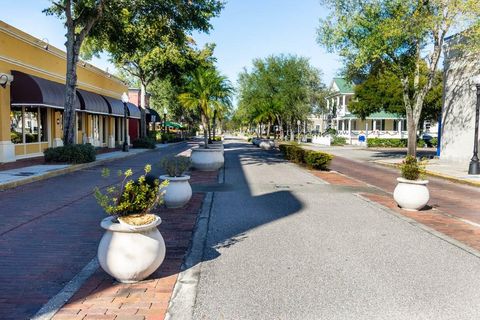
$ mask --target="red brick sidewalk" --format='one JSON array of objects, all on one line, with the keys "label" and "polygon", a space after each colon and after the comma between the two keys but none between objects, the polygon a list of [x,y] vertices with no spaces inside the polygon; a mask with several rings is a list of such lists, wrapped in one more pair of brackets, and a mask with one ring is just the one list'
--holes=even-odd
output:
[{"label": "red brick sidewalk", "polygon": [[[369,193],[361,193],[360,195],[368,199],[400,214],[404,216],[412,219],[441,233],[446,235],[475,249],[480,251],[480,228],[465,222],[459,219],[445,211],[438,208],[430,208],[420,211],[409,211],[403,210],[397,206],[391,195],[384,195]],[[366,185],[361,182],[339,173],[332,172],[311,171],[314,175],[334,185],[350,186],[352,187]],[[455,202],[448,206],[443,206],[447,210],[455,206]],[[434,192],[441,192],[441,190],[437,190]]]},{"label": "red brick sidewalk", "polygon": [[[190,201],[185,207],[178,209],[170,209],[162,208],[156,213],[163,219],[159,229],[166,243],[166,256],[164,262],[156,272],[146,280],[135,284],[122,284],[117,282],[100,268],[96,272],[80,289],[54,316],[53,320],[69,319],[67,320],[110,319],[120,320],[125,319],[131,320],[142,319],[163,319],[165,315],[173,289],[191,239],[192,232],[205,195],[204,193],[195,193]],[[191,184],[206,184],[216,182],[217,172],[203,172],[193,171],[191,180]]]}]

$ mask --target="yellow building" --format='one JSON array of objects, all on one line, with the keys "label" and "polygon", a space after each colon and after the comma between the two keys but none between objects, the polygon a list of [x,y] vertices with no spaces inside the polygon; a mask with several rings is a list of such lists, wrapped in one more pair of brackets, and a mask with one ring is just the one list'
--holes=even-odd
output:
[{"label": "yellow building", "polygon": [[[43,155],[44,148],[64,145],[62,140],[64,99],[65,93],[66,53],[5,23],[0,20],[0,84],[7,82],[4,86],[0,86],[0,162],[10,162],[18,159]],[[78,85],[76,104],[76,143],[90,143],[95,146],[113,148],[123,143],[124,107],[121,99],[122,93],[128,91],[127,86],[119,79],[85,62],[79,62],[77,67]],[[140,111],[135,105],[128,103],[128,116],[132,119],[140,119]]]}]

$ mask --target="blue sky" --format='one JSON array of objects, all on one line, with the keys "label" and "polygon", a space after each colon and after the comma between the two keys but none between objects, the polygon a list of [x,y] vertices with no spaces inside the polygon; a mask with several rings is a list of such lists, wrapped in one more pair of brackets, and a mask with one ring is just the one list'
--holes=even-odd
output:
[{"label": "blue sky", "polygon": [[[262,58],[272,54],[289,53],[309,58],[312,64],[324,72],[323,81],[328,84],[341,67],[341,60],[335,55],[328,53],[316,43],[316,30],[319,18],[326,15],[325,9],[320,5],[319,0],[229,0],[220,16],[211,21],[214,28],[208,35],[202,34],[193,34],[199,46],[207,42],[213,42],[217,44],[215,55],[218,60],[218,68],[235,83],[238,74],[245,67],[249,67],[253,58]],[[45,15],[42,10],[50,5],[48,0],[0,0],[0,19],[40,39],[46,38],[51,45],[64,49],[65,33],[63,25],[57,18]],[[93,61],[94,65],[113,72],[113,67],[107,62],[107,56]]]}]

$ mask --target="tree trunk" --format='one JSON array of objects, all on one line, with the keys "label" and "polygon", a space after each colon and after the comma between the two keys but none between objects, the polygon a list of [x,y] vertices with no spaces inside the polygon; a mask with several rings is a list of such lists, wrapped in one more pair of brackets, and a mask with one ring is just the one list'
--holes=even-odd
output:
[{"label": "tree trunk", "polygon": [[271,138],[270,137],[270,131],[271,123],[270,120],[267,124],[267,139]]},{"label": "tree trunk", "polygon": [[277,114],[276,116],[279,128],[280,139],[283,141],[284,137],[284,135],[283,122],[282,122],[280,117]]},{"label": "tree trunk", "polygon": [[417,137],[417,123],[414,118],[413,111],[411,110],[407,110],[407,119],[408,141],[408,146],[407,155],[413,156],[416,157]]},{"label": "tree trunk", "polygon": [[208,120],[206,116],[202,114],[201,117],[203,129],[204,139],[204,148],[207,149],[208,147]]},{"label": "tree trunk", "polygon": [[75,39],[75,35],[73,30],[67,32],[67,62],[66,85],[65,99],[63,117],[63,139],[64,145],[68,145],[75,144],[75,117],[76,119],[75,110],[76,95],[77,73],[77,65],[80,45]]},{"label": "tree trunk", "polygon": [[216,120],[217,114],[217,110],[214,110],[213,119],[213,140],[215,140],[216,126]]}]

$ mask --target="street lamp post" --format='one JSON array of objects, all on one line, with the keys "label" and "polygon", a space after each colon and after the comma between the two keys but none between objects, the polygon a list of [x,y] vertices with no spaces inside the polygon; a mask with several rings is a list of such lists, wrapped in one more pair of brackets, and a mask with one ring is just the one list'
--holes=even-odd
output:
[{"label": "street lamp post", "polygon": [[124,136],[123,141],[124,139],[122,151],[125,152],[129,152],[129,146],[127,140],[127,113],[128,109],[127,104],[129,100],[128,94],[124,92],[122,95],[122,100],[124,107],[124,128],[123,133],[124,131]]},{"label": "street lamp post", "polygon": [[475,128],[474,135],[474,141],[473,156],[471,159],[469,167],[468,174],[472,175],[476,175],[480,174],[480,167],[478,155],[478,136],[480,116],[480,84],[476,84],[476,97],[477,95],[476,104]]},{"label": "street lamp post", "polygon": [[168,108],[164,107],[163,110],[164,119],[163,124],[164,138],[164,142],[163,140],[164,144],[166,142],[165,139],[166,139],[167,127],[166,121],[167,117],[167,109]]}]

